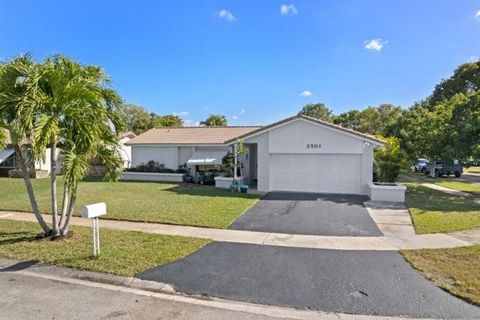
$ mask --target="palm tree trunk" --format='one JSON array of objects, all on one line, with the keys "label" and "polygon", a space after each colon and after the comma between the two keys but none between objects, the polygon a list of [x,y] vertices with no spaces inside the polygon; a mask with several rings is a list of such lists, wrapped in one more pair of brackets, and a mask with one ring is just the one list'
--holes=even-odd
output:
[{"label": "palm tree trunk", "polygon": [[77,193],[77,186],[75,186],[72,191],[69,202],[67,214],[63,225],[60,230],[60,234],[63,236],[66,236],[69,230],[69,227],[70,219],[73,213],[76,201]]},{"label": "palm tree trunk", "polygon": [[52,141],[50,152],[51,158],[50,156],[51,168],[50,176],[51,178],[51,194],[52,216],[52,236],[58,236],[59,232],[58,216],[57,195],[57,189],[56,172],[57,168],[56,153],[56,142]]},{"label": "palm tree trunk", "polygon": [[32,184],[30,178],[30,173],[28,169],[23,156],[22,151],[19,145],[15,143],[14,147],[15,151],[20,167],[25,185],[29,198],[33,212],[45,235],[50,235],[52,230],[50,228],[46,223],[41,214],[35,196]]},{"label": "palm tree trunk", "polygon": [[68,204],[69,196],[68,198],[69,193],[68,192],[68,188],[66,184],[65,183],[63,193],[62,210],[60,219],[58,225],[61,227],[67,213],[68,208]]}]

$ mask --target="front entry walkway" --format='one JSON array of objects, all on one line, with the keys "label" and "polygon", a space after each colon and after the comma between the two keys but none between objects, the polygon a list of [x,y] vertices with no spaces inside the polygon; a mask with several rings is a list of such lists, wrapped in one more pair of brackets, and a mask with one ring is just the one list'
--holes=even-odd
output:
[{"label": "front entry walkway", "polygon": [[[432,234],[401,236],[360,237],[350,236],[345,237],[341,236],[297,235],[288,234],[220,229],[149,223],[120,221],[101,219],[100,228],[131,231],[136,231],[148,233],[202,238],[216,241],[273,246],[344,250],[371,250],[396,251],[404,249],[449,248],[467,246],[480,243],[480,230],[472,230],[468,232],[460,232],[448,234]],[[0,212],[0,219],[36,222],[34,214],[22,212]],[[86,219],[72,216],[71,224],[90,227],[92,223]],[[52,218],[48,215],[44,215],[47,221]]]}]

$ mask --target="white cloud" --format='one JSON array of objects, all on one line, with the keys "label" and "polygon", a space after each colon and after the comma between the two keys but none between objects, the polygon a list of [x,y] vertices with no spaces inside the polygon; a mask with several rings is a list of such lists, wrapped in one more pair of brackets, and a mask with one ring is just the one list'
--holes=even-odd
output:
[{"label": "white cloud", "polygon": [[239,117],[236,115],[232,115],[231,119],[232,118],[234,120],[238,120]]},{"label": "white cloud", "polygon": [[387,41],[380,39],[372,39],[370,40],[366,40],[365,43],[364,48],[373,51],[381,51],[383,48],[386,43],[387,45]]},{"label": "white cloud", "polygon": [[229,11],[225,9],[222,9],[222,10],[218,12],[218,17],[221,19],[223,19],[230,22],[236,21],[236,19],[233,14]]},{"label": "white cloud", "polygon": [[183,122],[184,126],[189,127],[196,127],[200,125],[200,122],[199,121],[187,120],[183,120]]},{"label": "white cloud", "polygon": [[309,97],[313,96],[313,93],[311,91],[307,90],[306,90],[302,92],[301,91],[300,96],[305,97]]},{"label": "white cloud", "polygon": [[178,112],[174,112],[173,115],[181,117],[185,117],[189,115],[189,112],[185,111],[182,111]]},{"label": "white cloud", "polygon": [[282,4],[280,7],[280,11],[281,15],[294,15],[298,13],[298,11],[294,4]]},{"label": "white cloud", "polygon": [[245,108],[241,108],[240,112],[241,114],[245,114],[246,113],[246,109]]},{"label": "white cloud", "polygon": [[476,12],[475,17],[476,19],[480,20],[480,9]]}]

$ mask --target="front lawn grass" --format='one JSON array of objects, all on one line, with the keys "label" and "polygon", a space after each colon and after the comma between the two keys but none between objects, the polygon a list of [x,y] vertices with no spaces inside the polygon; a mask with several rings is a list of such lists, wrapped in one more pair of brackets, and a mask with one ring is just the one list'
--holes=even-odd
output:
[{"label": "front lawn grass", "polygon": [[414,224],[417,233],[444,233],[471,229],[480,227],[480,205],[473,200],[458,196],[427,188],[416,183],[404,183],[407,187],[406,196],[406,205],[410,210]]},{"label": "front lawn grass", "polygon": [[132,276],[146,269],[182,258],[197,250],[209,242],[208,240],[174,236],[166,236],[129,231],[120,231],[104,229],[100,229],[101,253],[95,260],[92,256],[92,237],[91,228],[74,226],[70,227],[73,232],[71,237],[54,241],[44,238],[39,240],[35,238],[41,231],[37,223],[4,220],[0,220],[0,256],[14,259],[34,261],[39,261],[62,266],[126,276]]},{"label": "front lawn grass", "polygon": [[445,180],[437,180],[439,181],[435,181],[435,184],[448,188],[456,190],[470,193],[477,196],[480,196],[480,186],[472,184],[459,181]]},{"label": "front lawn grass", "polygon": [[480,306],[480,245],[475,246],[449,249],[436,249],[406,250],[401,252],[406,259],[411,263],[414,268],[420,271],[430,280],[443,289],[455,295]]},{"label": "front lawn grass", "polygon": [[[78,197],[76,209],[77,215],[82,205],[98,202],[106,202],[108,212],[106,218],[110,219],[187,225],[218,228],[226,228],[259,199],[259,195],[232,193],[228,190],[213,187],[187,184],[168,183],[132,182],[105,182],[93,179],[79,183]],[[0,178],[0,210],[11,211],[32,211],[22,179]],[[36,179],[32,180],[41,211],[48,214],[51,210],[50,203],[49,179]],[[62,190],[62,179],[59,178],[58,190]],[[58,198],[60,207],[62,195]]]}]

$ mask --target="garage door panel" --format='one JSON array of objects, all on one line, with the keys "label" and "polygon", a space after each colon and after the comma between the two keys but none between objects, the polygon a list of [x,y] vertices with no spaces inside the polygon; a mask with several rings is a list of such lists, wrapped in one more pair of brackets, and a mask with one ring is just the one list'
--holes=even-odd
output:
[{"label": "garage door panel", "polygon": [[336,193],[357,194],[361,193],[361,155],[343,154],[328,155],[328,154],[317,155],[305,154],[272,154],[271,159],[270,176],[271,190],[278,191],[297,191],[327,193]]}]

